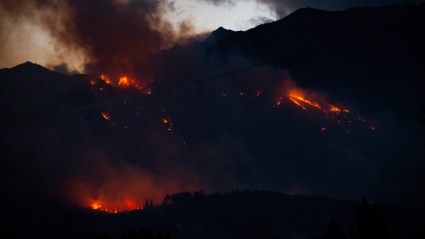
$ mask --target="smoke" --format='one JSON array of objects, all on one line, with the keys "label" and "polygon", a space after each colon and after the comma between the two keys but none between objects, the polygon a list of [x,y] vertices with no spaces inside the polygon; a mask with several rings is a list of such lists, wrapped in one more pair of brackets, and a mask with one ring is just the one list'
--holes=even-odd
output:
[{"label": "smoke", "polygon": [[84,63],[88,60],[86,54],[85,49],[76,44],[63,44],[62,39],[66,39],[70,34],[68,25],[71,20],[68,11],[69,7],[67,2],[59,0],[43,1],[26,0],[20,1],[5,0],[0,2],[0,65],[5,66],[12,66],[30,60],[47,66],[59,64],[65,64],[73,71],[82,71],[84,68]]},{"label": "smoke", "polygon": [[[151,59],[153,55],[160,50],[170,46],[176,41],[184,41],[188,38],[194,38],[190,22],[183,22],[179,29],[174,30],[171,24],[163,18],[164,12],[171,9],[169,2],[152,0],[147,1],[125,0],[99,0],[89,1],[79,0],[75,1],[59,0],[27,0],[19,2],[8,0],[0,3],[1,20],[0,41],[2,49],[1,65],[11,65],[30,60],[46,65],[53,69],[60,68],[62,72],[68,72],[83,71],[95,73],[105,73],[117,81],[120,76],[125,75],[144,81],[148,79],[151,74],[152,66]],[[35,57],[28,60],[28,55]]]}]

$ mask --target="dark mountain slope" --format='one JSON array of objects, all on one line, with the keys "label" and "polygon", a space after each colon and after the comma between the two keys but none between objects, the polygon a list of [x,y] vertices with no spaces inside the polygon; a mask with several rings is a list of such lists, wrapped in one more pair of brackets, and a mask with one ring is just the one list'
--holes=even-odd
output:
[{"label": "dark mountain slope", "polygon": [[[369,104],[380,99],[399,108],[406,107],[406,101],[395,100],[394,94],[400,95],[417,104],[424,101],[423,95],[425,71],[422,66],[425,65],[425,46],[424,20],[425,12],[423,6],[409,5],[404,6],[372,7],[365,7],[333,12],[308,8],[299,10],[276,22],[265,24],[244,32],[237,32],[219,40],[214,44],[208,44],[207,50],[227,56],[238,56],[249,59],[253,62],[262,62],[270,60],[281,59],[275,64],[289,69],[299,83],[309,87],[335,92],[337,97],[348,101],[352,98],[356,98],[356,104]],[[380,106],[372,104],[373,110],[377,110]],[[363,95],[355,94],[361,90]]]}]

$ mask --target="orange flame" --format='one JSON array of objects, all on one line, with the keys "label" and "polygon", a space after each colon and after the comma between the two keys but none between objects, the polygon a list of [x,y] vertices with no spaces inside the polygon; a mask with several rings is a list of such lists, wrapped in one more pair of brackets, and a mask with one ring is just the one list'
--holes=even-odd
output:
[{"label": "orange flame", "polygon": [[108,121],[110,121],[111,117],[109,113],[107,112],[102,112],[101,114],[104,119]]},{"label": "orange flame", "polygon": [[[120,76],[118,79],[116,86],[124,88],[131,87],[135,88],[139,90],[143,90],[145,87],[143,86],[134,79],[131,78],[125,75]],[[108,75],[102,73],[100,76],[101,80],[102,80],[108,84],[113,85],[114,85],[112,80],[111,79]],[[148,90],[144,93],[149,94],[153,93],[150,91],[152,90]]]},{"label": "orange flame", "polygon": [[320,110],[322,110],[322,108],[318,103],[312,102],[313,101],[307,99],[302,95],[300,94],[296,91],[290,91],[289,94],[289,99],[297,105],[306,110],[306,108],[301,104],[304,103],[312,107],[316,108]]},{"label": "orange flame", "polygon": [[335,113],[339,114],[341,112],[349,113],[349,109],[343,109],[334,105],[328,103],[324,96],[317,96],[317,93],[314,94],[309,92],[305,90],[301,90],[294,87],[288,91],[287,95],[288,99],[298,106],[304,110],[307,111],[308,107],[316,109],[321,111],[325,113]]},{"label": "orange flame", "polygon": [[90,206],[89,206],[91,209],[110,213],[115,213],[115,214],[122,211],[141,210],[142,209],[141,205],[132,200],[128,199],[124,199],[120,204],[121,205],[116,205],[112,207],[108,207],[104,206],[101,202],[97,201],[95,201],[91,202]]},{"label": "orange flame", "polygon": [[112,85],[112,82],[108,76],[104,74],[101,74],[100,76],[101,80],[102,80],[108,84]]}]

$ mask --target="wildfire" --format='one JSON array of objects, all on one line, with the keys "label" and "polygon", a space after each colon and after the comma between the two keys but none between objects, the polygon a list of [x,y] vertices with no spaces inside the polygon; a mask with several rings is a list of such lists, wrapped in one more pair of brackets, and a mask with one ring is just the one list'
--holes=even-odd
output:
[{"label": "wildfire", "polygon": [[166,118],[162,118],[161,120],[161,124],[162,123],[167,126],[167,130],[171,132],[172,132],[173,128],[173,124],[170,117]]},{"label": "wildfire", "polygon": [[[125,75],[120,76],[117,81],[114,81],[117,83],[114,84],[110,77],[107,75],[102,73],[99,78],[108,84],[117,86],[122,88],[126,88],[130,87],[135,88],[139,90],[143,90],[145,87],[136,81],[136,80],[129,77]],[[144,91],[146,94],[150,94],[153,92],[149,89]]]},{"label": "wildfire", "polygon": [[113,203],[109,205],[110,207],[105,206],[106,204],[102,203],[98,200],[93,201],[89,204],[89,208],[100,211],[111,213],[117,213],[123,211],[139,210],[143,209],[141,205],[142,204],[140,204],[133,200],[127,199],[123,199],[122,201]]},{"label": "wildfire", "polygon": [[[347,113],[350,111],[347,109],[342,109],[334,105],[330,104],[325,100],[321,99],[313,94],[309,97],[306,91],[302,91],[297,89],[293,89],[288,91],[288,99],[301,108],[306,111],[308,107],[316,109],[324,112],[325,113],[337,113],[343,112]],[[313,98],[317,98],[316,100]]]},{"label": "wildfire", "polygon": [[322,110],[322,107],[317,103],[315,103],[307,99],[302,96],[292,93],[289,94],[289,99],[297,105],[306,110],[306,108],[301,105],[304,103],[312,107],[316,108],[320,110]]},{"label": "wildfire", "polygon": [[111,117],[109,113],[107,112],[102,112],[101,114],[104,119],[108,121],[112,120],[111,119]]},{"label": "wildfire", "polygon": [[102,80],[108,84],[112,85],[112,82],[108,76],[104,74],[101,74],[100,76],[101,80]]}]

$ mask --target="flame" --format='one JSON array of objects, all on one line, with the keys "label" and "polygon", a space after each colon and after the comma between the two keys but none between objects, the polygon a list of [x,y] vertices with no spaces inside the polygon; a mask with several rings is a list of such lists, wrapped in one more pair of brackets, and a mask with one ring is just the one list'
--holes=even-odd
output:
[{"label": "flame", "polygon": [[110,80],[109,76],[106,75],[102,73],[100,76],[101,80],[102,80],[107,83],[107,84],[112,85],[112,81]]},{"label": "flame", "polygon": [[313,102],[310,100],[306,99],[304,95],[299,94],[299,92],[295,91],[290,91],[289,94],[289,99],[297,105],[306,110],[306,109],[303,105],[303,103],[315,108],[322,110],[322,107],[317,103]]},{"label": "flame", "polygon": [[141,210],[142,208],[140,204],[139,204],[135,201],[128,199],[124,199],[122,202],[116,203],[120,205],[111,205],[111,207],[108,207],[104,206],[104,204],[99,201],[92,201],[89,206],[90,209],[111,213],[115,213],[115,214],[122,211]]},{"label": "flame", "polygon": [[101,114],[104,119],[108,121],[112,120],[111,119],[110,114],[107,112],[102,112]]},{"label": "flame", "polygon": [[119,86],[126,87],[130,86],[130,83],[127,77],[123,76],[124,77],[120,77],[118,83]]},{"label": "flame", "polygon": [[[135,88],[139,90],[143,90],[145,87],[139,83],[134,79],[126,75],[121,75],[116,82],[116,86],[123,88],[131,87]],[[114,85],[113,82],[109,76],[103,73],[99,75],[101,79],[102,80],[108,84],[113,85]],[[152,92],[150,89],[145,91],[146,94],[151,94]],[[152,81],[153,80],[149,81],[152,82]]]},{"label": "flame", "polygon": [[307,91],[294,88],[295,89],[290,89],[287,94],[288,99],[301,108],[306,111],[307,111],[308,108],[311,108],[319,110],[325,113],[334,113],[338,114],[342,112],[347,113],[350,111],[347,109],[343,109],[334,105],[330,104],[326,101],[324,96],[317,96],[317,93],[314,94]]},{"label": "flame", "polygon": [[93,202],[91,205],[91,208],[95,210],[101,209],[102,207],[102,205],[101,204],[97,202]]}]

